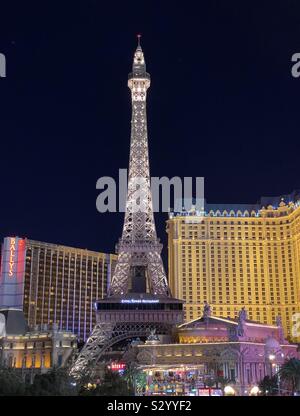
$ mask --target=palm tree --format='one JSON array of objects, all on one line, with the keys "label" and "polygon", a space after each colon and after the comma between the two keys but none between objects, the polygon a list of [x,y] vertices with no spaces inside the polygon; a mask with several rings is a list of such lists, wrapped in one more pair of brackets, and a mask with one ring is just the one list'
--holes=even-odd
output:
[{"label": "palm tree", "polygon": [[208,377],[204,380],[204,384],[206,388],[207,386],[209,390],[209,396],[211,396],[211,388],[216,384],[216,380],[212,377]]},{"label": "palm tree", "polygon": [[217,376],[215,380],[217,390],[219,387],[219,383],[223,391],[225,387],[225,386],[229,384],[229,383],[233,381],[228,378],[221,376]]},{"label": "palm tree", "polygon": [[123,376],[127,383],[128,387],[132,389],[137,393],[143,392],[146,386],[146,374],[138,368],[136,364],[135,363],[131,363],[129,364],[128,364],[124,372]]},{"label": "palm tree", "polygon": [[126,381],[129,388],[135,388],[135,384],[138,371],[136,365],[133,363],[129,363],[131,364],[127,365],[123,375],[124,380]]},{"label": "palm tree", "polygon": [[276,376],[273,376],[271,377],[267,375],[261,380],[259,384],[259,388],[263,393],[265,395],[269,394],[272,395],[276,393],[278,385],[278,380]]},{"label": "palm tree", "polygon": [[292,395],[294,395],[295,391],[299,389],[300,387],[300,360],[295,358],[291,358],[291,359],[285,362],[279,371],[279,374],[283,382],[284,381],[285,381],[291,385]]},{"label": "palm tree", "polygon": [[25,384],[22,379],[19,372],[14,368],[0,367],[0,396],[17,396],[26,394],[26,388]]},{"label": "palm tree", "polygon": [[133,391],[131,387],[129,387],[125,379],[121,377],[119,373],[106,368],[103,376],[100,383],[98,384],[83,385],[79,393],[80,396],[110,396],[114,395],[119,396],[129,396],[133,395]]},{"label": "palm tree", "polygon": [[44,374],[37,374],[34,378],[33,383],[26,386],[27,392],[28,395],[39,396],[76,396],[78,393],[78,387],[74,386],[73,381],[69,374],[69,370],[67,368],[57,367],[53,367],[51,370]]}]

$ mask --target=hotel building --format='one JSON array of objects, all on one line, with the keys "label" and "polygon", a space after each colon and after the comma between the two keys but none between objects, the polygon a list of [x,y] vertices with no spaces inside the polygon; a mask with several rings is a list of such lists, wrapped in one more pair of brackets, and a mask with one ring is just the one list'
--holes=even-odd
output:
[{"label": "hotel building", "polygon": [[102,299],[106,293],[110,278],[117,256],[76,248],[15,237],[5,237],[2,245],[1,256],[0,289],[0,308],[11,308],[23,310],[30,328],[45,324],[56,324],[59,330],[71,331],[77,335],[79,339],[86,340],[95,325],[95,311],[94,304],[97,299]]},{"label": "hotel building", "polygon": [[270,325],[274,324],[277,316],[281,317],[285,335],[296,339],[300,333],[300,191],[296,191],[289,195],[273,198],[262,197],[258,204],[250,205],[229,205],[205,204],[203,213],[193,208],[189,211],[171,213],[167,222],[168,246],[169,283],[174,297],[185,300],[185,320],[197,319],[201,314],[201,306],[206,300],[211,306],[215,316],[235,318],[239,309],[244,306],[248,309],[250,319]]}]

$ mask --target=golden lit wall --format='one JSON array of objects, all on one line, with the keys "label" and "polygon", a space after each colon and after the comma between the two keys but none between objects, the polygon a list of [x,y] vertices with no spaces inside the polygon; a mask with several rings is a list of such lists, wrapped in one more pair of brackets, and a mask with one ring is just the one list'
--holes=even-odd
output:
[{"label": "golden lit wall", "polygon": [[190,320],[201,316],[204,300],[212,306],[212,315],[235,317],[243,305],[248,310],[248,319],[274,325],[277,314],[281,317],[286,336],[292,334],[292,315],[300,310],[300,204],[281,202],[277,210],[270,206],[259,211],[258,215],[254,212],[211,212],[202,217],[190,214],[171,217],[167,222],[168,242],[169,281],[173,296],[185,300],[185,319]]},{"label": "golden lit wall", "polygon": [[40,333],[39,335],[31,333],[24,335],[8,335],[10,336],[0,338],[0,350],[2,350],[2,355],[0,355],[0,366],[5,364],[10,367],[21,368],[40,368],[47,369],[58,365],[59,355],[62,359],[62,365],[76,347],[76,336],[69,332],[68,333],[56,332],[51,332],[49,333]]}]

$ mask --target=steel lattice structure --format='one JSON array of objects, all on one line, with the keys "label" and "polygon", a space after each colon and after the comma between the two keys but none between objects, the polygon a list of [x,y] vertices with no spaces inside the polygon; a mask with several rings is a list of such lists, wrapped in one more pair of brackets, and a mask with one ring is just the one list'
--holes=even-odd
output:
[{"label": "steel lattice structure", "polygon": [[159,334],[169,334],[172,330],[172,325],[168,324],[162,324],[153,326],[151,323],[130,323],[129,322],[116,324],[104,323],[97,323],[91,335],[84,346],[84,350],[79,355],[70,373],[75,377],[83,372],[92,371],[104,352],[108,350],[111,346],[121,341],[129,338],[146,337],[150,335],[154,328]]},{"label": "steel lattice structure", "polygon": [[150,85],[150,76],[146,71],[146,67],[143,52],[139,44],[134,55],[132,73],[129,74],[128,85],[131,90],[132,104],[131,137],[128,182],[127,200],[125,217],[122,236],[117,247],[118,253],[118,260],[109,291],[109,295],[120,295],[127,293],[130,275],[131,266],[143,266],[147,268],[147,276],[150,293],[169,295],[169,288],[160,254],[162,247],[157,238],[153,212],[149,166],[146,103],[147,90]]},{"label": "steel lattice structure", "polygon": [[[162,246],[157,237],[153,211],[150,179],[148,145],[146,105],[147,90],[150,85],[150,76],[146,71],[146,67],[143,52],[139,42],[134,57],[132,71],[129,75],[128,84],[131,91],[132,105],[131,134],[127,197],[124,223],[122,235],[117,246],[118,260],[108,292],[108,297],[121,297],[128,293],[130,279],[136,267],[143,268],[147,284],[148,292],[156,296],[170,298],[170,293],[161,257]],[[171,322],[162,324],[158,322],[147,323],[141,322],[98,322],[82,350],[71,371],[72,375],[76,377],[85,372],[87,368],[96,363],[104,352],[112,345],[121,340],[133,336],[147,336],[154,328],[160,333],[170,333],[172,326]]]}]

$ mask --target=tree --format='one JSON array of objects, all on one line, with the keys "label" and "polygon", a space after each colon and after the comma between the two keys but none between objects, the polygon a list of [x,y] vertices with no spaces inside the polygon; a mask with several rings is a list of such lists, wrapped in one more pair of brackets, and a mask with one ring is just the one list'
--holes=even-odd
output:
[{"label": "tree", "polygon": [[134,390],[130,387],[125,379],[120,376],[118,372],[112,371],[106,368],[105,373],[104,371],[104,376],[99,384],[87,384],[81,387],[79,395],[84,396],[110,396],[114,395],[121,396],[125,396],[134,395]]},{"label": "tree", "polygon": [[209,396],[211,396],[211,389],[216,383],[216,381],[214,377],[207,377],[204,381],[204,385],[209,388]]},{"label": "tree", "polygon": [[27,384],[26,389],[28,395],[37,396],[75,396],[78,392],[78,388],[74,384],[72,379],[69,375],[69,370],[66,368],[55,368],[55,367],[48,372],[44,374],[37,374],[34,378],[33,384]]},{"label": "tree", "polygon": [[127,383],[129,389],[133,390],[135,392],[141,393],[145,391],[146,385],[146,378],[147,380],[146,374],[142,371],[138,369],[135,363],[130,363],[126,368],[123,376]]},{"label": "tree", "polygon": [[277,376],[273,376],[271,377],[267,375],[260,381],[259,386],[260,390],[262,391],[264,395],[275,395],[278,389],[278,381]]},{"label": "tree", "polygon": [[293,396],[295,392],[296,391],[300,389],[300,360],[295,358],[291,358],[291,359],[285,362],[279,371],[279,374],[282,381],[285,382],[290,385],[292,393]]},{"label": "tree", "polygon": [[147,381],[147,376],[145,372],[141,371],[139,371],[136,378],[136,393],[138,394],[142,394],[146,391]]},{"label": "tree", "polygon": [[26,393],[25,384],[22,379],[17,370],[13,368],[4,367],[0,367],[0,396],[12,396],[25,395]]},{"label": "tree", "polygon": [[219,388],[219,384],[221,387],[223,391],[225,387],[225,386],[229,384],[230,383],[232,383],[232,380],[229,379],[222,376],[217,376],[215,380],[216,388]]}]

